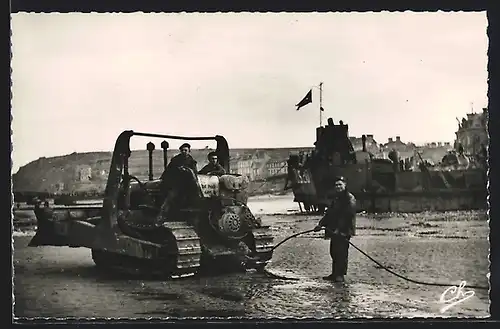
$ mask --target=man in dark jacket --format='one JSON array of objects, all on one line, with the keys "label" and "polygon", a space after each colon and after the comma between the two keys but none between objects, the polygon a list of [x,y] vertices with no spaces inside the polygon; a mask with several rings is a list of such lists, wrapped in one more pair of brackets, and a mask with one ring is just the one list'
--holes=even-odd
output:
[{"label": "man in dark jacket", "polygon": [[323,217],[315,228],[315,231],[320,231],[324,226],[325,230],[325,238],[330,238],[330,253],[332,260],[332,273],[323,279],[339,282],[343,282],[347,271],[348,259],[349,239],[355,235],[356,221],[356,200],[354,196],[347,191],[344,177],[337,177],[335,181],[335,196]]},{"label": "man in dark jacket", "polygon": [[181,194],[183,194],[184,188],[182,180],[184,176],[179,175],[179,169],[183,168],[183,167],[192,169],[195,174],[197,173],[197,163],[191,155],[190,153],[191,147],[189,143],[184,143],[179,147],[180,153],[172,158],[167,167],[161,176],[160,191],[163,200],[162,212],[166,215],[170,206],[177,197]]},{"label": "man in dark jacket", "polygon": [[218,162],[218,158],[216,153],[214,152],[210,152],[207,157],[209,161],[209,163],[202,168],[199,172],[199,174],[221,176],[225,174],[225,170]]},{"label": "man in dark jacket", "polygon": [[196,174],[197,170],[197,163],[195,159],[190,155],[191,148],[190,144],[186,143],[184,143],[179,147],[180,153],[172,158],[168,166],[167,167],[166,171],[173,167],[177,167],[178,168],[183,166],[192,169]]}]

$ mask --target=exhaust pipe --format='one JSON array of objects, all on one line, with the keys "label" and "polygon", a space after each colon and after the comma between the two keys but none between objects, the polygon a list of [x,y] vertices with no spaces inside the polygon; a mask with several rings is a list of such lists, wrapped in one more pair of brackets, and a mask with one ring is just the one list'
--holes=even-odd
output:
[{"label": "exhaust pipe", "polygon": [[162,150],[163,148],[163,153],[164,169],[166,170],[168,162],[168,157],[167,152],[169,147],[169,143],[168,142],[164,140],[161,144]]},{"label": "exhaust pipe", "polygon": [[149,155],[149,181],[152,181],[154,177],[153,176],[153,152],[155,148],[155,147],[154,143],[150,142],[148,143],[147,144],[147,148]]}]

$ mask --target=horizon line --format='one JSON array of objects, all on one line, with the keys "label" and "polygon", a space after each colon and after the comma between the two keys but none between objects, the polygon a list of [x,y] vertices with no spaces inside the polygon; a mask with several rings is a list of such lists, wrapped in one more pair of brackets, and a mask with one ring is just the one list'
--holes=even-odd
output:
[{"label": "horizon line", "polygon": [[[20,170],[19,169],[35,161],[42,159],[46,159],[69,156],[75,154],[81,154],[104,153],[113,153],[113,150],[98,150],[94,151],[76,151],[69,153],[57,155],[49,156],[42,156],[32,160],[18,167],[16,173]],[[314,149],[316,146],[292,146],[286,147],[238,147],[230,148],[230,150],[267,150],[300,149]],[[417,148],[429,146],[433,143],[437,145],[438,142],[432,142],[416,143],[408,141],[404,145],[412,144]],[[147,153],[148,152],[146,148],[142,149],[131,149],[131,152],[139,152],[143,151]],[[215,148],[208,147],[210,148],[192,148],[191,150],[195,150],[202,151],[208,149],[210,150]],[[442,147],[447,145],[444,143],[449,143],[449,146],[451,146],[452,142],[442,142]],[[169,148],[168,151],[178,151],[178,148]],[[376,143],[378,148],[380,144],[388,144],[388,142],[383,143]],[[152,151],[164,151],[160,148],[159,148]],[[358,139],[361,139],[361,137],[354,137]],[[393,142],[397,141],[394,138]]]}]

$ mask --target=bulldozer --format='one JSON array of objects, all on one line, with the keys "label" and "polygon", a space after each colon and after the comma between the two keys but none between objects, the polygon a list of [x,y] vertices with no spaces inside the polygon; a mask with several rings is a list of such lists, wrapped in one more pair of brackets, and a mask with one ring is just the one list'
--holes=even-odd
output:
[{"label": "bulldozer", "polygon": [[[89,248],[94,262],[98,268],[109,270],[166,276],[173,278],[189,277],[222,264],[226,270],[244,269],[263,270],[272,258],[274,242],[269,226],[262,225],[261,221],[253,215],[247,204],[248,198],[248,177],[230,173],[229,162],[229,147],[225,138],[219,135],[212,137],[188,137],[135,132],[127,129],[118,136],[113,152],[102,205],[86,205],[52,206],[48,203],[35,205],[34,211],[37,219],[37,232],[28,245],[32,247],[45,246],[65,246],[75,248]],[[165,173],[158,180],[153,177],[153,156],[154,144],[150,141],[146,146],[149,153],[149,178],[142,181],[129,173],[130,141],[133,136],[179,140],[215,140],[217,144],[215,152],[227,174],[220,176],[199,174],[190,168],[184,167],[177,168],[168,166],[168,140],[161,143]]]}]

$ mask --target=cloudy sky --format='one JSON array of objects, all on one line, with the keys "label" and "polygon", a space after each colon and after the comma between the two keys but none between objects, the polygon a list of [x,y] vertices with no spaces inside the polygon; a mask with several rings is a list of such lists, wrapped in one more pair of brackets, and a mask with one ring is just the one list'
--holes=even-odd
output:
[{"label": "cloudy sky", "polygon": [[[323,82],[324,124],[328,116],[349,123],[350,135],[373,134],[380,143],[399,134],[404,141],[419,143],[431,141],[453,141],[457,126],[456,117],[462,117],[474,107],[478,111],[487,105],[487,19],[485,13],[376,13],[285,14],[12,14],[13,170],[42,156],[46,157],[86,151],[111,150],[118,134],[124,129],[182,135],[224,135],[232,147],[267,147],[312,146],[319,121],[319,89],[313,89],[313,102],[297,112],[295,106],[311,87]],[[144,148],[145,140],[135,140],[132,148]]]}]

